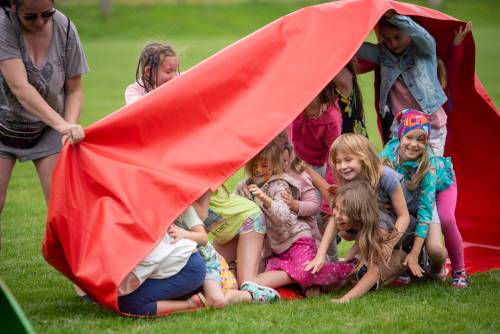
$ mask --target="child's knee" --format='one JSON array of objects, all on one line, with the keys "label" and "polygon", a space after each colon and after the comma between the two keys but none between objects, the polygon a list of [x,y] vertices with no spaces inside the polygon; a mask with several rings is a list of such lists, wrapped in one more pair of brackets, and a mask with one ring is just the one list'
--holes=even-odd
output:
[{"label": "child's knee", "polygon": [[434,260],[445,260],[447,256],[446,250],[444,246],[438,243],[432,243],[430,244],[425,246],[430,257]]}]

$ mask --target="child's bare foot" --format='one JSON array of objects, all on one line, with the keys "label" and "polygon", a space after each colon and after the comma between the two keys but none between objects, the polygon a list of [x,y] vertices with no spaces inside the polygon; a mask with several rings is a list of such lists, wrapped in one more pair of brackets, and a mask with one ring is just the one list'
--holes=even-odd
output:
[{"label": "child's bare foot", "polygon": [[203,308],[208,307],[208,303],[205,296],[200,292],[192,296],[188,299],[188,302],[192,305],[193,309],[199,309]]}]

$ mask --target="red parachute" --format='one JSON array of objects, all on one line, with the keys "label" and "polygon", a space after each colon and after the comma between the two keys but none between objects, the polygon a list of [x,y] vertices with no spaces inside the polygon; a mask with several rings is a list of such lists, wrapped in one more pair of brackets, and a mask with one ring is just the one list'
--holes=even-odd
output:
[{"label": "red parachute", "polygon": [[[463,22],[434,10],[387,0],[351,0],[308,7],[279,19],[226,48],[149,94],[138,102],[121,109],[86,129],[87,138],[77,146],[64,146],[54,173],[43,253],[49,263],[105,306],[119,312],[117,302],[117,286],[129,271],[147,255],[162,236],[176,216],[208,189],[215,189],[256,154],[274,137],[288,125],[353,56],[384,13],[391,8],[402,14],[410,15],[432,33],[440,47],[450,44],[454,32]],[[500,120],[498,112],[474,73],[475,48],[473,38],[469,36],[464,43],[464,65],[457,80],[453,114],[449,118],[448,154],[452,156],[459,184],[459,198],[457,216],[464,239],[469,245],[466,250],[467,266],[473,271],[500,267],[500,222],[496,208],[500,179],[491,167],[500,165],[500,157],[490,153],[498,151],[493,136],[500,131]]]}]

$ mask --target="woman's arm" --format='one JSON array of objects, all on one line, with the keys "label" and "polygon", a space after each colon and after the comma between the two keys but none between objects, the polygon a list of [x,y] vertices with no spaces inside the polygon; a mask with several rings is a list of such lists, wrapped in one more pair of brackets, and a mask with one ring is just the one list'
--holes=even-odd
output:
[{"label": "woman's arm", "polygon": [[81,74],[70,79],[65,82],[65,96],[64,119],[69,123],[79,123],[80,115],[82,107],[83,101],[83,94]]},{"label": "woman's arm", "polygon": [[38,92],[28,81],[26,71],[21,59],[15,59],[7,60],[0,62],[0,71],[5,79],[11,91],[26,110],[36,116],[46,124],[62,134],[67,136],[72,144],[84,139],[84,132],[81,126],[77,124],[72,124],[68,122],[52,108],[47,103]]}]

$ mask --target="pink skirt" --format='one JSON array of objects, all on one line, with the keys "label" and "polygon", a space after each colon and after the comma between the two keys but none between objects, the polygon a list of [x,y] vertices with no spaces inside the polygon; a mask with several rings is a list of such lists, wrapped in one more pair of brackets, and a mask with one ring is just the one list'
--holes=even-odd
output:
[{"label": "pink skirt", "polygon": [[320,271],[314,274],[309,271],[305,271],[305,265],[315,257],[316,253],[316,246],[313,237],[303,237],[294,242],[288,250],[280,254],[271,256],[267,261],[266,271],[284,271],[294,280],[304,288],[307,288],[314,285],[325,286],[330,286],[340,285],[350,274],[354,267],[351,263],[339,262],[326,262]]}]

